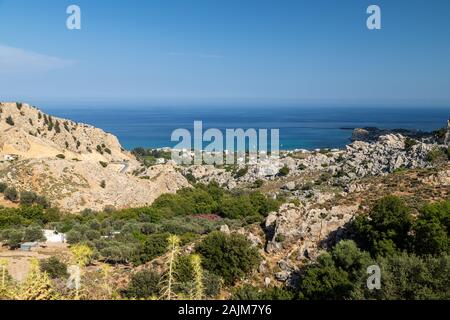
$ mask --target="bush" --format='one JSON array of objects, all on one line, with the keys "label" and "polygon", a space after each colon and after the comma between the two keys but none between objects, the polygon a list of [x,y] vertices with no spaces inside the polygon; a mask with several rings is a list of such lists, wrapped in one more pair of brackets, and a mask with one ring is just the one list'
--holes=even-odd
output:
[{"label": "bush", "polygon": [[42,272],[46,272],[52,279],[64,278],[68,278],[67,266],[66,264],[60,261],[57,257],[54,256],[47,259],[43,260],[40,261],[40,269]]},{"label": "bush", "polygon": [[12,187],[9,187],[5,189],[3,193],[5,198],[10,201],[15,202],[18,200],[18,193],[16,189]]},{"label": "bush", "polygon": [[282,177],[286,176],[290,173],[290,169],[286,166],[285,166],[281,168],[278,173],[278,176]]},{"label": "bush", "polygon": [[56,157],[60,159],[65,159],[65,155],[63,154],[57,154]]},{"label": "bush", "polygon": [[236,219],[244,217],[258,215],[257,208],[254,207],[249,197],[247,196],[234,197],[232,196],[227,196],[223,198],[220,204],[220,213],[223,217],[231,219]]},{"label": "bush", "polygon": [[434,255],[438,255],[444,253],[449,253],[450,245],[450,241],[448,236],[450,231],[450,201],[442,201],[444,202],[429,204],[425,206],[420,210],[420,214],[413,227],[414,235],[414,252],[419,255],[425,255],[429,254]]},{"label": "bush", "polygon": [[2,193],[7,189],[7,185],[4,183],[0,182],[0,193]]},{"label": "bush", "polygon": [[397,250],[406,250],[410,247],[411,239],[409,234],[412,224],[412,217],[409,209],[400,198],[393,196],[386,196],[378,201],[373,208],[368,216],[358,216],[354,221],[352,227],[355,233],[355,237],[362,249],[370,251],[374,256],[378,255],[391,254]]},{"label": "bush", "polygon": [[132,276],[129,284],[127,288],[124,293],[125,297],[131,298],[142,299],[154,297],[159,295],[159,284],[161,279],[160,275],[153,271],[146,270],[142,270]]},{"label": "bush", "polygon": [[32,225],[32,226],[27,227],[24,232],[23,239],[24,242],[31,242],[44,241],[45,239],[43,232],[40,226],[36,225]]},{"label": "bush", "polygon": [[72,230],[68,232],[67,231],[66,238],[67,243],[71,244],[75,244],[81,242],[83,239],[83,235],[79,232],[75,230]]},{"label": "bush", "polygon": [[352,298],[354,291],[365,285],[366,273],[367,267],[372,264],[369,254],[359,250],[353,241],[341,241],[333,250],[331,253],[325,253],[318,258],[317,263],[311,265],[307,267],[303,275],[300,277],[298,289],[298,298],[302,300],[340,300]]},{"label": "bush", "polygon": [[[381,271],[381,290],[369,291],[365,291],[365,299],[370,299],[395,300],[450,300],[449,281],[448,276],[450,268],[450,256],[445,254],[437,257],[420,257],[404,252],[387,257],[383,257],[378,261]],[[357,298],[364,298],[359,295]]]},{"label": "bush", "polygon": [[[178,258],[175,265],[176,285],[176,290],[180,293],[184,295],[189,295],[195,287],[195,283],[193,277],[194,273],[194,269],[191,260],[192,255],[186,255]],[[213,298],[219,294],[222,286],[222,281],[220,277],[212,273],[207,270],[203,270],[203,279],[204,293],[206,297]]]},{"label": "bush", "polygon": [[23,230],[12,229],[10,230],[4,230],[1,235],[1,240],[5,242],[6,245],[10,247],[11,251],[19,247],[22,242],[23,238]]},{"label": "bush", "polygon": [[153,234],[147,237],[144,243],[141,247],[140,254],[137,261],[134,262],[138,264],[145,263],[152,260],[157,257],[162,255],[166,252],[168,245],[167,239],[169,235],[168,233],[163,233],[161,234]]},{"label": "bush", "polygon": [[233,284],[240,279],[255,269],[259,265],[261,258],[257,249],[252,247],[250,241],[241,235],[227,235],[221,232],[215,231],[210,234],[196,247],[196,251],[202,256],[202,263],[204,268],[223,278],[226,284]]},{"label": "bush", "polygon": [[273,287],[261,289],[250,285],[245,285],[239,288],[234,291],[231,300],[244,300],[248,301],[265,300],[292,300],[294,296],[292,292],[288,290],[283,288]]},{"label": "bush", "polygon": [[35,193],[27,191],[24,191],[20,193],[20,204],[23,205],[31,205],[36,201],[37,197],[37,196]]},{"label": "bush", "polygon": [[412,150],[413,146],[417,145],[417,141],[408,137],[405,140],[405,150],[408,151]]},{"label": "bush", "polygon": [[437,162],[444,161],[448,160],[447,149],[443,149],[439,147],[435,147],[430,151],[429,151],[426,157],[426,160],[430,162]]},{"label": "bush", "polygon": [[10,125],[10,126],[14,126],[15,124],[12,117],[10,116],[9,115],[6,119],[6,123]]},{"label": "bush", "polygon": [[235,180],[236,179],[240,178],[244,176],[248,173],[248,168],[246,165],[246,167],[239,169],[234,176]]}]

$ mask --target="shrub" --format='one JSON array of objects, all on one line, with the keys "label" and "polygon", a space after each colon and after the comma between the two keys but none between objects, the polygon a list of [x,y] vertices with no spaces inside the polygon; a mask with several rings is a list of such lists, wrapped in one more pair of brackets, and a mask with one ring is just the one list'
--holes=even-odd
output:
[{"label": "shrub", "polygon": [[25,205],[31,205],[36,201],[37,197],[37,196],[35,193],[27,191],[24,191],[20,193],[20,204]]},{"label": "shrub", "polygon": [[257,215],[258,213],[257,209],[252,204],[250,197],[246,196],[235,197],[231,196],[227,196],[223,198],[220,204],[220,213],[223,217],[231,219],[236,219],[244,217],[249,216]]},{"label": "shrub", "polygon": [[6,119],[6,123],[10,125],[10,126],[14,126],[15,124],[13,118],[10,116],[9,115]]},{"label": "shrub", "polygon": [[7,189],[7,185],[4,183],[0,182],[0,193],[2,193]]},{"label": "shrub", "polygon": [[65,155],[63,154],[57,154],[56,157],[60,159],[65,159]]},{"label": "shrub", "polygon": [[137,262],[135,263],[145,263],[152,260],[157,257],[162,255],[166,252],[168,245],[167,239],[170,234],[164,233],[160,234],[153,234],[147,237],[147,238],[141,246],[140,254]]},{"label": "shrub", "polygon": [[83,235],[79,232],[75,230],[72,230],[68,232],[67,231],[66,238],[67,243],[71,244],[75,244],[81,242],[83,239]]},{"label": "shrub", "polygon": [[450,201],[442,201],[444,202],[429,204],[420,209],[420,214],[413,227],[414,235],[414,253],[421,255],[428,255],[426,254],[438,255],[444,253],[448,253],[450,248],[450,241],[448,236],[450,229]]},{"label": "shrub", "polygon": [[5,189],[3,193],[5,198],[10,201],[14,202],[18,200],[18,193],[16,189],[12,187],[9,187]]},{"label": "shrub", "polygon": [[43,260],[40,261],[40,268],[41,272],[45,272],[53,279],[63,278],[67,278],[68,277],[67,266],[66,264],[60,261],[57,257],[54,256],[47,259]]},{"label": "shrub", "polygon": [[408,151],[412,150],[413,146],[417,145],[417,141],[413,139],[410,138],[406,138],[405,141],[405,150]]},{"label": "shrub", "polygon": [[369,254],[359,250],[353,241],[341,241],[333,250],[331,253],[324,253],[318,258],[317,262],[307,267],[303,275],[300,277],[298,289],[298,298],[302,300],[340,300],[349,299],[353,296],[353,292],[357,290],[365,285],[367,266],[372,264]]},{"label": "shrub", "polygon": [[153,271],[147,270],[142,270],[132,275],[130,282],[127,288],[124,293],[125,297],[132,298],[143,299],[158,296],[159,292],[159,284],[161,279],[160,275]]},{"label": "shrub", "polygon": [[204,268],[223,278],[226,284],[232,284],[249,273],[257,267],[261,259],[257,249],[252,247],[250,241],[241,235],[228,235],[217,231],[210,234],[196,247],[196,251],[202,256],[202,263]]},{"label": "shrub", "polygon": [[257,189],[262,187],[264,185],[264,181],[260,179],[258,179],[254,182],[253,187],[253,188]]},{"label": "shrub", "polygon": [[290,173],[290,169],[286,166],[285,166],[281,168],[278,173],[278,176],[282,177],[286,176]]},{"label": "shrub", "polygon": [[283,288],[273,287],[261,289],[250,285],[246,285],[234,290],[231,300],[244,300],[248,301],[263,300],[292,300],[294,296],[292,292],[288,290]]},{"label": "shrub", "polygon": [[248,172],[248,167],[246,166],[243,168],[239,169],[236,173],[234,177],[235,178],[237,179],[242,177],[245,176]]},{"label": "shrub", "polygon": [[430,162],[438,162],[448,160],[447,151],[448,150],[437,147],[435,147],[430,151],[429,151],[426,157],[426,160]]},{"label": "shrub", "polygon": [[266,216],[271,212],[276,211],[278,210],[280,206],[280,202],[276,200],[269,198],[261,193],[259,192],[255,192],[251,194],[250,195],[250,201],[259,214]]},{"label": "shrub", "polygon": [[363,249],[366,249],[374,255],[392,254],[395,250],[407,250],[411,242],[411,238],[409,232],[412,225],[412,217],[409,209],[400,198],[393,196],[386,196],[378,201],[373,208],[368,216],[359,216],[355,219],[352,227],[355,233],[356,239]]},{"label": "shrub", "polygon": [[10,230],[6,230],[2,232],[1,237],[2,241],[4,241],[6,245],[10,247],[11,250],[18,248],[22,242],[23,238],[23,230],[12,229]]},{"label": "shrub", "polygon": [[27,242],[31,242],[44,241],[45,239],[43,232],[40,226],[36,225],[32,225],[32,226],[27,227],[24,232],[23,241]]},{"label": "shrub", "polygon": [[448,276],[450,268],[450,257],[446,254],[435,257],[429,256],[421,257],[403,252],[391,256],[383,257],[378,261],[381,271],[381,289],[373,291],[364,291],[365,296],[355,296],[358,298],[389,300],[448,300],[450,296],[448,281]]},{"label": "shrub", "polygon": [[100,165],[104,168],[106,168],[108,165],[108,163],[101,161],[99,161]]}]

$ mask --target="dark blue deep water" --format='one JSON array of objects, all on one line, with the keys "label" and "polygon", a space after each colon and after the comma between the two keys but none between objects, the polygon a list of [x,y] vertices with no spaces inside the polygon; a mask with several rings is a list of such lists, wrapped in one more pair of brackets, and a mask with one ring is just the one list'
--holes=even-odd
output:
[{"label": "dark blue deep water", "polygon": [[328,107],[253,107],[179,107],[105,106],[86,105],[73,106],[39,105],[44,111],[53,115],[96,126],[117,136],[124,147],[130,149],[140,146],[153,148],[157,147],[174,146],[176,143],[170,141],[171,134],[174,129],[181,128],[192,130],[194,120],[203,121],[204,129],[215,128],[225,131],[225,129],[248,128],[280,129],[280,148],[285,150],[299,148],[311,149],[318,148],[332,148],[343,147],[348,143],[352,133],[351,128],[360,127],[397,128],[414,129],[429,131],[444,127],[450,116],[450,108],[438,107]]}]

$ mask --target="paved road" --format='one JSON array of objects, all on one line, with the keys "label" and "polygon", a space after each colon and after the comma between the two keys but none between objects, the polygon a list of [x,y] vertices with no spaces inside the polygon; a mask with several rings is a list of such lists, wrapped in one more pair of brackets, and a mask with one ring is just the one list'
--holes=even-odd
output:
[{"label": "paved road", "polygon": [[123,174],[126,173],[129,167],[129,163],[126,161],[113,161],[115,162],[111,162],[111,164],[116,164],[123,165],[123,167],[120,171],[119,169],[119,173]]}]

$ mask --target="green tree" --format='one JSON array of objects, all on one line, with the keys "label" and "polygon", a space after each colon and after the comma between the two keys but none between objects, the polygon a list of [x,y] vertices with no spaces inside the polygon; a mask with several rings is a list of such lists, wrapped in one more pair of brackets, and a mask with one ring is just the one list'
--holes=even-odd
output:
[{"label": "green tree", "polygon": [[202,263],[204,268],[222,277],[226,284],[232,284],[254,270],[259,265],[261,258],[257,249],[252,247],[250,241],[241,235],[227,235],[221,232],[216,231],[208,235],[201,243],[197,245],[196,250],[202,257]]},{"label": "green tree", "polygon": [[45,240],[45,238],[42,230],[40,226],[38,225],[31,225],[24,229],[23,241],[28,242],[36,242]]},{"label": "green tree", "polygon": [[157,273],[153,271],[147,270],[142,270],[132,275],[128,286],[124,292],[124,296],[128,298],[134,298],[141,299],[150,298],[158,296],[159,292],[159,284],[161,280],[161,276]]},{"label": "green tree", "polygon": [[420,257],[404,252],[380,258],[378,262],[381,269],[381,290],[366,292],[366,298],[373,298],[387,300],[436,300],[434,299],[446,300],[450,299],[450,287],[448,274],[450,274],[450,256],[446,255],[442,255],[437,257]]},{"label": "green tree", "polygon": [[429,254],[436,255],[443,253],[449,253],[450,245],[449,239],[450,225],[450,201],[442,201],[444,202],[429,204],[420,209],[420,214],[416,222],[415,220],[413,229],[414,233],[414,251],[416,254],[423,255]]},{"label": "green tree", "polygon": [[298,298],[309,300],[340,300],[352,298],[354,291],[362,287],[365,283],[367,267],[372,264],[372,262],[369,254],[360,250],[352,240],[340,241],[330,253],[325,253],[319,257],[317,263],[308,266],[300,278],[298,289]]},{"label": "green tree", "polygon": [[57,257],[54,256],[47,259],[43,260],[40,261],[40,268],[41,272],[45,272],[46,273],[53,279],[63,278],[67,278],[68,277],[67,266],[66,264],[60,261]]},{"label": "green tree", "polygon": [[25,205],[31,205],[36,201],[37,197],[37,196],[35,193],[27,191],[24,191],[20,193],[20,204]]},{"label": "green tree", "polygon": [[9,187],[5,189],[3,193],[5,198],[10,201],[14,202],[18,200],[18,193],[16,189],[12,187]]},{"label": "green tree", "polygon": [[410,210],[401,199],[395,196],[386,196],[378,201],[370,212],[368,216],[358,216],[355,220],[352,226],[356,239],[362,248],[371,252],[374,256],[386,254],[391,254],[397,250],[405,250],[409,248],[412,239],[409,234],[413,221]]}]

